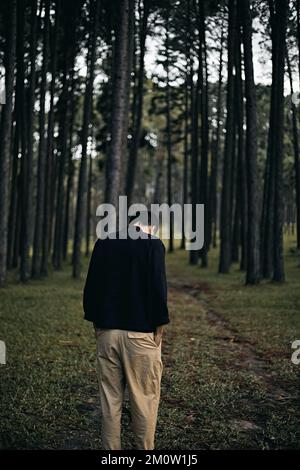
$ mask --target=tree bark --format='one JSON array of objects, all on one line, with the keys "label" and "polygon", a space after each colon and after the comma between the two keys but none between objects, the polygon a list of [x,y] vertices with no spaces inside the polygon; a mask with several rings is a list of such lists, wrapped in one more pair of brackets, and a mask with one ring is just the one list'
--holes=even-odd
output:
[{"label": "tree bark", "polygon": [[213,247],[216,247],[217,241],[217,191],[218,175],[219,163],[220,143],[221,123],[220,125],[222,110],[222,85],[223,63],[223,55],[224,47],[223,49],[224,33],[224,19],[222,19],[219,58],[218,80],[217,97],[217,106],[216,117],[217,125],[214,139],[211,144],[212,161],[211,162],[211,170],[209,182],[209,202],[210,206],[209,215],[209,243],[212,243]]},{"label": "tree bark", "polygon": [[[297,244],[297,248],[300,248],[300,170],[299,147],[298,133],[297,118],[297,114],[296,107],[293,101],[291,101],[292,121],[293,142],[294,158],[295,179],[296,201],[296,222]],[[288,51],[286,51],[286,55],[288,74],[289,79],[291,96],[294,94],[293,81],[291,66]]]},{"label": "tree bark", "polygon": [[[197,79],[196,86],[194,86],[193,77],[193,66],[191,65],[190,75],[191,91],[191,98],[190,102],[191,106],[191,171],[190,175],[191,177],[191,195],[192,217],[192,221],[191,225],[194,232],[196,229],[196,205],[198,201],[199,190],[198,185],[199,149],[199,141],[198,137],[199,129],[199,107],[200,109],[199,97],[201,86],[201,75],[202,71],[201,54],[201,37],[199,32],[197,48],[198,48],[198,58],[199,56],[198,64]],[[192,265],[197,265],[199,256],[198,250],[190,250],[189,255],[189,263]]]},{"label": "tree bark", "polygon": [[0,180],[1,184],[0,201],[0,287],[4,286],[6,278],[7,262],[7,248],[8,226],[9,204],[9,185],[10,163],[11,141],[12,128],[13,106],[14,73],[16,50],[16,0],[9,1],[9,15],[5,49],[5,57],[4,57],[6,73],[5,78],[5,104],[2,111],[1,118],[1,137],[0,160]]},{"label": "tree bark", "polygon": [[56,89],[57,58],[58,46],[58,34],[60,15],[60,1],[56,0],[55,7],[55,23],[53,35],[51,42],[51,70],[50,99],[50,104],[48,116],[47,141],[46,160],[46,174],[45,187],[44,210],[43,235],[42,257],[41,266],[41,273],[44,277],[48,275],[48,264],[50,248],[51,232],[52,228],[51,219],[51,200],[55,196],[51,190],[53,184],[52,179],[55,181],[53,167],[53,152],[54,126],[55,118],[54,101]]},{"label": "tree bark", "polygon": [[82,151],[78,187],[75,227],[73,250],[73,278],[79,278],[81,273],[81,246],[84,224],[84,211],[86,207],[87,185],[87,146],[91,117],[93,93],[94,73],[96,57],[97,31],[98,26],[99,4],[98,0],[94,0],[91,4],[90,16],[91,20],[91,32],[88,57],[89,55],[88,72],[85,94],[83,124],[81,138]]},{"label": "tree bark", "polygon": [[208,195],[208,187],[207,183],[208,179],[208,153],[209,139],[208,100],[208,71],[207,62],[206,39],[205,28],[206,30],[205,19],[204,4],[203,0],[199,0],[199,10],[200,22],[199,26],[201,32],[202,76],[201,103],[201,156],[200,169],[199,192],[199,200],[200,204],[204,204],[204,217],[205,221],[204,228],[204,245],[199,254],[201,258],[201,267],[207,267],[208,264],[207,255],[209,239],[207,222],[209,218]]},{"label": "tree bark", "polygon": [[32,229],[34,220],[33,207],[33,160],[34,150],[33,152],[34,141],[33,137],[34,131],[34,110],[36,94],[36,66],[37,44],[37,1],[33,1],[31,8],[31,28],[30,51],[30,60],[31,66],[28,105],[28,124],[27,129],[28,133],[27,142],[27,190],[25,196],[25,206],[24,208],[25,212],[24,223],[22,229],[22,239],[21,244],[23,253],[21,255],[29,259],[29,255],[32,238]]},{"label": "tree bark", "polygon": [[113,101],[112,106],[111,131],[110,149],[106,165],[106,179],[105,202],[113,204],[117,210],[118,207],[118,199],[120,190],[121,176],[121,168],[124,128],[124,123],[126,108],[126,95],[129,90],[128,76],[127,71],[128,49],[129,10],[129,0],[123,0],[118,2],[117,21],[115,32],[115,40],[113,70],[114,74],[112,90]]},{"label": "tree bark", "polygon": [[232,208],[231,204],[232,176],[232,160],[234,141],[234,134],[235,130],[234,121],[234,76],[233,72],[234,64],[234,57],[236,44],[236,0],[229,0],[229,13],[228,36],[228,67],[227,90],[227,108],[226,129],[225,146],[223,172],[222,197],[221,206],[221,216],[220,233],[221,243],[220,250],[219,273],[228,273],[230,268],[231,260],[231,220]]},{"label": "tree bark", "polygon": [[141,19],[139,41],[140,48],[139,55],[139,64],[137,82],[137,88],[135,96],[134,123],[132,142],[130,148],[127,171],[126,190],[126,194],[128,198],[128,205],[130,205],[132,201],[138,153],[140,143],[143,108],[144,88],[143,90],[144,82],[144,64],[145,48],[148,26],[149,6],[150,8],[149,0],[143,0],[143,13]]},{"label": "tree bark", "polygon": [[47,87],[47,75],[49,55],[49,42],[50,6],[48,0],[45,3],[45,9],[43,33],[43,61],[41,75],[40,102],[39,119],[39,148],[38,163],[37,186],[37,202],[35,218],[35,227],[33,248],[32,271],[32,277],[35,279],[40,278],[42,265],[42,242],[44,218],[45,185],[46,177],[46,159],[47,143],[45,133],[45,124],[46,120],[45,109],[45,102]]},{"label": "tree bark", "polygon": [[[76,51],[76,28],[77,14],[73,13],[71,19],[67,20],[71,23],[67,26],[64,22],[64,66],[62,92],[60,106],[60,112],[59,147],[60,154],[57,163],[57,190],[55,216],[55,226],[52,261],[55,270],[61,270],[63,262],[63,244],[64,212],[65,192],[64,188],[65,172],[65,168],[67,156],[67,148],[69,131],[70,113],[70,86]],[[64,12],[63,10],[62,17]]]},{"label": "tree bark", "polygon": [[254,79],[252,44],[252,20],[249,0],[243,0],[241,6],[241,13],[243,29],[244,56],[245,74],[246,115],[246,154],[247,176],[247,201],[248,205],[247,218],[247,230],[248,234],[247,243],[247,261],[246,284],[257,284],[260,279],[260,245],[259,234],[258,193],[257,152],[257,116],[256,95]]}]

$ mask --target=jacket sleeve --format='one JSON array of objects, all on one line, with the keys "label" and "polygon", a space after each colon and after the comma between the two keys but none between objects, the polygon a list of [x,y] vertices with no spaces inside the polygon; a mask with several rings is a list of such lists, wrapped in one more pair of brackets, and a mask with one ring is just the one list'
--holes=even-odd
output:
[{"label": "jacket sleeve", "polygon": [[101,284],[98,274],[99,269],[97,260],[98,256],[97,255],[99,248],[99,239],[95,244],[90,261],[86,280],[83,293],[83,299],[84,319],[91,321],[95,321],[95,312],[97,308],[97,301],[99,293],[99,287]]},{"label": "jacket sleeve", "polygon": [[153,288],[152,297],[153,301],[152,303],[154,311],[155,317],[155,322],[156,326],[162,325],[166,324],[170,322],[167,304],[167,284],[165,262],[165,248],[161,240],[155,240],[152,246],[152,270],[153,282],[152,284]]}]

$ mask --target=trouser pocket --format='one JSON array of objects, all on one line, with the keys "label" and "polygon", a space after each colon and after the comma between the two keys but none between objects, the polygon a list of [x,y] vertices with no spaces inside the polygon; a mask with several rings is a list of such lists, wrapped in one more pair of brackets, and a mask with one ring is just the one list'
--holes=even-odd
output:
[{"label": "trouser pocket", "polygon": [[156,343],[154,337],[154,333],[150,332],[140,332],[128,331],[127,334],[130,344],[137,347],[144,348],[148,348],[150,349],[157,348],[161,345]]}]

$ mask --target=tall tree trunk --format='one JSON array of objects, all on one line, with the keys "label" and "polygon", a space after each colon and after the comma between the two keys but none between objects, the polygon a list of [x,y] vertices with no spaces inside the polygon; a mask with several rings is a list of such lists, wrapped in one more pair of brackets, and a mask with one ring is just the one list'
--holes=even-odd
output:
[{"label": "tall tree trunk", "polygon": [[243,0],[241,10],[241,14],[243,29],[244,57],[245,73],[246,116],[246,153],[247,175],[247,191],[248,213],[247,229],[248,233],[247,246],[247,261],[246,284],[255,284],[259,282],[260,276],[260,255],[259,224],[258,201],[258,193],[257,156],[257,119],[256,96],[253,65],[252,42],[252,20],[249,0]]},{"label": "tall tree trunk", "polygon": [[242,72],[242,66],[241,45],[242,41],[241,32],[241,7],[239,2],[238,4],[238,17],[237,40],[238,47],[236,49],[236,92],[237,96],[236,103],[236,118],[238,138],[238,155],[237,168],[236,191],[236,203],[238,210],[239,225],[235,228],[238,230],[237,237],[240,243],[241,247],[240,270],[246,270],[247,262],[247,235],[248,231],[247,224],[247,215],[248,211],[247,206],[247,178],[245,152],[244,119],[243,85]]},{"label": "tall tree trunk", "polygon": [[51,190],[52,180],[54,175],[53,166],[53,156],[54,122],[55,117],[54,106],[54,101],[56,89],[57,56],[58,42],[58,33],[60,13],[60,1],[56,0],[55,5],[55,23],[52,40],[51,41],[51,73],[50,96],[50,104],[48,116],[47,141],[46,162],[46,177],[45,186],[44,209],[43,238],[41,270],[41,274],[44,276],[48,276],[48,262],[50,249],[51,231],[52,229],[50,212],[51,210],[51,199],[55,197]]},{"label": "tall tree trunk", "polygon": [[54,269],[61,270],[63,266],[64,225],[65,216],[64,212],[65,206],[65,170],[68,153],[68,145],[70,122],[71,105],[72,103],[70,90],[72,89],[71,85],[77,49],[77,24],[81,11],[81,3],[76,2],[70,18],[66,19],[65,14],[69,11],[70,6],[66,0],[61,4],[62,12],[62,24],[64,31],[64,65],[62,91],[59,105],[60,111],[59,138],[59,157],[56,161],[57,185],[55,215],[55,223],[52,262]]},{"label": "tall tree trunk", "polygon": [[[135,0],[129,0],[128,24],[127,57],[126,67],[127,81],[128,86],[127,86],[124,103],[124,110],[123,132],[122,141],[121,164],[121,168],[128,168],[129,160],[128,150],[129,150],[128,130],[131,119],[130,118],[130,112],[132,112],[132,105],[130,105],[130,101],[132,92],[133,90],[133,95],[135,94],[134,89],[135,88],[132,84],[133,60],[133,56],[135,52],[134,32],[135,26],[134,22],[135,18]],[[126,193],[127,180],[127,176],[126,172],[121,172],[120,185],[120,193],[122,194]]]},{"label": "tall tree trunk", "polygon": [[19,179],[18,175],[19,171],[19,151],[20,129],[20,125],[18,109],[19,103],[17,95],[18,95],[18,87],[16,87],[15,100],[14,111],[15,119],[15,123],[13,135],[13,157],[12,168],[11,185],[9,193],[10,195],[10,204],[9,209],[7,250],[7,266],[9,270],[18,266],[14,262],[14,250],[16,233],[17,219],[18,194],[19,188]]},{"label": "tall tree trunk", "polygon": [[286,25],[288,4],[287,0],[270,0],[271,12],[272,40],[272,47],[274,50],[272,58],[272,88],[274,88],[274,101],[273,106],[274,118],[270,127],[272,145],[271,162],[274,168],[274,178],[275,182],[274,189],[274,232],[273,255],[274,259],[273,280],[277,282],[281,282],[285,281],[284,264],[283,239],[283,142],[284,108],[284,71],[285,57]]},{"label": "tall tree trunk", "polygon": [[[18,113],[18,117],[20,124],[21,169],[20,172],[20,194],[19,201],[21,208],[20,256],[20,281],[25,282],[30,278],[29,255],[29,251],[27,245],[28,235],[27,205],[28,183],[27,141],[27,120],[25,116],[25,70],[24,57],[25,49],[24,47],[25,33],[24,29],[26,20],[25,9],[25,3],[19,2],[17,8],[18,16],[17,31],[19,32],[19,36],[17,39],[17,62],[18,66],[17,87],[19,89],[17,99],[19,100]],[[19,245],[19,241],[15,242]]]},{"label": "tall tree trunk", "polygon": [[72,200],[72,194],[74,183],[75,168],[73,158],[73,148],[74,132],[74,128],[76,113],[76,108],[75,85],[76,81],[74,75],[74,69],[72,72],[71,101],[71,109],[70,124],[69,141],[68,156],[67,181],[66,188],[65,209],[64,224],[63,247],[63,257],[64,261],[67,259],[70,234],[70,211]]},{"label": "tall tree trunk", "polygon": [[84,107],[83,125],[81,139],[82,151],[80,168],[78,186],[75,227],[73,251],[73,278],[80,278],[81,268],[81,246],[84,224],[84,211],[86,207],[87,183],[87,146],[91,117],[93,93],[94,74],[96,55],[97,33],[98,24],[99,6],[99,1],[95,0],[91,4],[90,11],[91,31],[89,49],[88,55],[89,59],[88,64],[88,73],[86,85]]},{"label": "tall tree trunk", "polygon": [[[150,4],[149,0],[140,0],[139,4],[141,17],[140,24],[139,44],[140,48],[139,53],[139,64],[137,82],[137,89],[135,95],[134,122],[133,135],[130,150],[127,169],[126,190],[126,194],[128,198],[128,205],[130,205],[132,201],[136,169],[138,151],[139,149],[141,133],[141,127],[143,111],[143,104],[144,92],[143,88],[144,84],[144,62],[146,38],[147,36],[149,9]],[[143,8],[141,8],[141,3],[143,4]]]},{"label": "tall tree trunk", "polygon": [[225,147],[223,171],[222,197],[221,206],[221,213],[220,236],[221,240],[219,268],[219,273],[228,273],[230,268],[231,260],[231,217],[232,209],[231,205],[232,171],[232,160],[235,128],[234,123],[234,73],[233,75],[236,32],[236,0],[229,0],[229,13],[228,36],[228,67],[227,90],[227,109],[226,128]]},{"label": "tall tree trunk", "polygon": [[8,226],[9,204],[9,184],[10,162],[13,104],[14,73],[16,50],[16,0],[9,1],[9,10],[8,26],[6,34],[5,55],[4,59],[6,72],[5,79],[5,104],[2,111],[1,118],[1,137],[0,160],[0,181],[1,185],[0,200],[0,288],[4,285],[6,277],[7,261],[7,248]]},{"label": "tall tree trunk", "polygon": [[208,232],[208,227],[207,222],[209,217],[208,196],[208,187],[207,183],[208,179],[208,154],[209,138],[208,101],[208,73],[207,60],[206,39],[205,28],[206,30],[205,19],[204,4],[203,0],[199,0],[199,9],[200,23],[199,25],[201,33],[202,73],[201,107],[201,155],[200,170],[199,193],[199,200],[201,204],[204,204],[204,216],[205,220],[204,229],[204,247],[200,250],[201,264],[202,267],[207,267],[208,261],[207,262],[208,240],[209,239]]},{"label": "tall tree trunk", "polygon": [[121,176],[121,169],[124,129],[126,106],[127,101],[126,96],[129,91],[129,83],[127,69],[128,49],[129,11],[129,0],[124,0],[117,3],[117,22],[115,30],[115,39],[113,69],[114,74],[112,90],[113,101],[112,106],[111,131],[110,149],[106,165],[106,179],[105,202],[113,204],[118,209],[118,199],[120,190]]},{"label": "tall tree trunk", "polygon": [[27,119],[27,146],[26,161],[22,167],[23,171],[21,176],[22,210],[21,241],[20,240],[21,249],[20,278],[22,282],[26,282],[30,276],[30,266],[29,253],[31,241],[33,217],[32,205],[33,163],[33,153],[34,113],[35,99],[36,77],[36,61],[37,39],[37,0],[31,3],[31,15],[30,54],[30,71],[29,94],[27,104],[28,108]]},{"label": "tall tree trunk", "polygon": [[39,148],[38,163],[37,186],[37,202],[35,218],[35,227],[33,248],[32,271],[32,277],[36,279],[41,276],[42,260],[42,238],[43,234],[44,212],[45,191],[46,169],[46,159],[47,143],[45,133],[45,123],[46,119],[45,110],[45,100],[47,88],[47,77],[49,54],[49,40],[50,6],[48,0],[45,3],[45,8],[43,34],[43,61],[41,75],[40,102],[39,119]]},{"label": "tall tree trunk", "polygon": [[[198,186],[199,148],[199,141],[198,137],[199,129],[199,110],[200,106],[199,99],[201,84],[202,63],[201,62],[201,37],[199,31],[197,49],[198,47],[198,58],[199,56],[198,64],[197,79],[196,86],[194,86],[193,77],[193,66],[191,66],[190,75],[191,91],[191,98],[190,102],[191,106],[191,163],[191,195],[192,217],[191,225],[194,233],[196,230],[196,205],[198,201],[199,190]],[[189,255],[189,263],[192,265],[197,265],[199,256],[199,250],[190,250]]]},{"label": "tall tree trunk", "polygon": [[191,106],[192,83],[193,77],[193,72],[192,70],[193,64],[191,51],[192,47],[191,20],[190,15],[191,9],[190,0],[187,0],[186,5],[186,12],[185,21],[187,25],[185,47],[186,66],[185,87],[185,112],[184,116],[185,120],[184,139],[184,160],[183,177],[182,198],[183,208],[181,249],[185,249],[186,245],[185,229],[184,214],[185,216],[184,205],[188,203],[189,193],[189,165],[190,143]]},{"label": "tall tree trunk", "polygon": [[[295,179],[296,201],[296,211],[297,243],[297,247],[300,248],[300,170],[299,147],[298,132],[296,107],[293,101],[291,101],[292,121],[293,142],[294,156]],[[291,66],[288,51],[286,51],[286,55],[288,72],[290,87],[291,96],[294,94],[293,81]]]},{"label": "tall tree trunk", "polygon": [[209,215],[209,242],[212,242],[213,246],[216,247],[217,239],[217,190],[218,176],[219,162],[220,144],[221,124],[222,102],[222,85],[223,63],[223,53],[224,49],[223,45],[224,37],[224,19],[222,19],[219,58],[218,81],[217,95],[216,128],[214,140],[211,145],[212,154],[211,170],[209,184],[209,202],[210,206]]},{"label": "tall tree trunk", "polygon": [[185,105],[184,118],[185,122],[184,127],[184,155],[182,183],[182,211],[183,215],[182,222],[182,229],[181,246],[180,244],[181,249],[185,249],[185,235],[184,212],[184,205],[188,203],[188,167],[189,145],[189,107],[189,101],[188,78],[188,74],[187,72],[185,83]]},{"label": "tall tree trunk", "polygon": [[87,258],[90,254],[90,246],[91,230],[90,232],[91,225],[91,221],[92,199],[92,188],[93,166],[93,160],[91,155],[90,154],[89,163],[89,168],[87,198],[87,205],[86,226],[86,246],[85,255]]},{"label": "tall tree trunk", "polygon": [[[169,70],[170,66],[169,59],[169,15],[166,24],[165,52],[166,54],[166,130],[167,152],[167,201],[169,208],[172,206],[173,195],[172,192],[172,144],[171,123],[171,108],[170,85]],[[168,251],[171,253],[174,251],[174,219],[172,211],[170,214],[169,241]]]},{"label": "tall tree trunk", "polygon": [[[137,89],[135,95],[134,120],[134,124],[132,142],[130,148],[127,171],[126,192],[128,199],[128,205],[131,204],[134,186],[137,158],[140,143],[141,133],[141,128],[143,112],[144,90],[145,57],[147,32],[148,28],[149,4],[149,0],[140,0],[139,4],[140,8],[141,21],[140,26],[139,43],[140,47],[138,75],[137,80]],[[141,3],[143,3],[143,8],[141,8]]]}]

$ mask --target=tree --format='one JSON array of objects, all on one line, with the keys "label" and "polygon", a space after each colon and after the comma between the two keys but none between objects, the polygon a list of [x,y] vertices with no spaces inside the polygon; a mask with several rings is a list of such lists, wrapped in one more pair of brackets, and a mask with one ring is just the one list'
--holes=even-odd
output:
[{"label": "tree", "polygon": [[144,91],[144,61],[146,46],[146,40],[148,28],[148,20],[150,8],[150,4],[149,0],[139,0],[139,24],[140,28],[139,37],[139,62],[137,78],[137,84],[135,92],[134,111],[134,120],[132,141],[130,147],[127,170],[126,188],[125,192],[128,198],[128,204],[131,204],[134,186],[138,151],[141,137],[141,127],[143,111]]},{"label": "tree", "polygon": [[7,261],[7,247],[8,225],[9,201],[9,181],[10,161],[12,122],[13,99],[14,79],[14,73],[16,49],[16,0],[10,0],[8,11],[9,16],[7,24],[5,54],[5,67],[6,71],[5,80],[5,102],[1,116],[0,133],[1,137],[0,160],[0,180],[1,184],[0,201],[0,288],[4,285],[6,277]]},{"label": "tree", "polygon": [[[26,165],[26,185],[23,196],[24,204],[24,214],[22,226],[21,257],[23,260],[23,266],[28,268],[29,265],[31,240],[33,221],[33,153],[33,146],[34,140],[33,136],[34,130],[34,119],[35,115],[34,110],[36,90],[36,71],[37,37],[37,2],[33,1],[31,5],[31,26],[30,49],[30,72],[29,87],[27,105],[27,142]],[[23,280],[27,280],[29,273],[28,271],[24,276]]]},{"label": "tree", "polygon": [[272,50],[272,78],[268,155],[266,172],[267,176],[267,193],[266,210],[264,224],[264,237],[263,254],[264,258],[263,275],[270,276],[273,272],[273,280],[279,282],[283,282],[285,278],[284,271],[283,244],[283,137],[284,82],[285,44],[286,38],[287,0],[269,0],[271,30]]},{"label": "tree", "polygon": [[127,100],[126,96],[129,92],[129,79],[127,71],[127,66],[129,47],[129,39],[128,35],[129,25],[129,2],[133,0],[123,0],[117,3],[114,52],[112,98],[113,96],[111,123],[111,133],[109,154],[106,165],[106,179],[105,202],[113,204],[117,209],[120,188],[121,176],[121,166],[123,147],[124,142],[123,138],[125,130],[124,127]]},{"label": "tree", "polygon": [[48,263],[52,228],[51,217],[51,202],[54,198],[54,191],[50,190],[53,188],[53,179],[55,182],[53,167],[53,149],[55,113],[54,106],[54,101],[56,92],[58,44],[58,34],[60,18],[60,1],[56,0],[55,5],[55,24],[51,42],[51,77],[50,92],[50,103],[48,116],[47,139],[46,162],[45,188],[44,205],[43,237],[41,269],[41,273],[44,277],[48,275]]},{"label": "tree", "polygon": [[94,73],[96,57],[97,31],[98,26],[99,2],[96,0],[91,1],[90,10],[91,31],[88,52],[88,72],[86,84],[84,107],[83,124],[81,138],[81,142],[82,150],[78,186],[75,228],[73,250],[73,278],[80,278],[81,268],[81,244],[83,232],[84,216],[84,209],[86,205],[87,185],[87,145],[91,118],[93,93]]},{"label": "tree", "polygon": [[45,113],[45,103],[47,84],[47,75],[49,55],[49,35],[50,13],[50,6],[48,0],[45,3],[45,9],[43,33],[43,61],[41,73],[40,99],[39,122],[39,148],[38,163],[37,186],[37,201],[35,219],[35,225],[33,249],[32,268],[32,278],[39,278],[41,275],[42,263],[42,238],[43,234],[44,212],[45,191],[46,169],[46,161],[47,143],[45,133],[45,122],[46,118]]},{"label": "tree", "polygon": [[252,22],[250,4],[250,0],[243,0],[241,6],[243,33],[245,76],[246,114],[246,153],[247,175],[247,191],[248,213],[247,228],[248,233],[247,244],[247,261],[246,284],[255,284],[259,282],[260,276],[260,248],[259,231],[258,194],[257,151],[257,122],[256,95],[254,79],[252,45]]},{"label": "tree", "polygon": [[231,260],[231,210],[232,212],[231,201],[232,173],[232,158],[234,146],[234,73],[234,58],[236,43],[236,0],[229,0],[228,42],[228,54],[227,77],[227,108],[226,131],[224,157],[221,211],[220,237],[221,239],[219,269],[219,273],[228,273],[230,268]]}]

